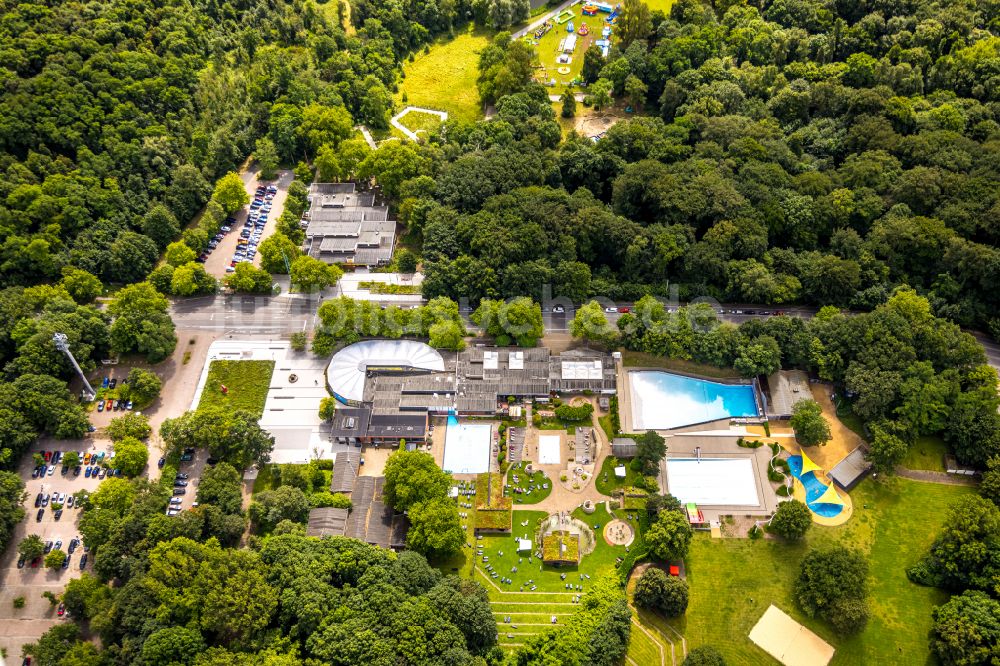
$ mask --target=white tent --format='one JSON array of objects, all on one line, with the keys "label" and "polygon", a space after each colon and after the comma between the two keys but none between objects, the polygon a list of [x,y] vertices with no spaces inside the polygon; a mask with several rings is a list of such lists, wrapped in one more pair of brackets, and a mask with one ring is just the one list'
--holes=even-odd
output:
[{"label": "white tent", "polygon": [[518,538],[517,541],[518,542],[517,549],[518,552],[528,551],[530,552],[532,548],[532,541],[529,539]]}]

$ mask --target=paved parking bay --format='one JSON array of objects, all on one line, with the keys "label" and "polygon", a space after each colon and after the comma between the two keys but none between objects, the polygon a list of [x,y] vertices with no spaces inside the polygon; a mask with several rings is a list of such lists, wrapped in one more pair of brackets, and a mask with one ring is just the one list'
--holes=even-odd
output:
[{"label": "paved parking bay", "polygon": [[[61,473],[61,465],[57,465],[54,474],[32,479],[34,464],[32,454],[44,450],[97,452],[107,451],[110,443],[91,436],[79,441],[42,440],[24,455],[18,470],[26,485],[26,519],[17,524],[11,538],[10,545],[0,557],[0,623],[4,628],[0,640],[0,646],[5,647],[9,657],[19,658],[22,643],[33,641],[52,625],[69,620],[57,617],[56,607],[41,595],[47,591],[60,594],[69,580],[81,576],[80,562],[84,547],[80,545],[70,557],[69,568],[51,571],[41,564],[35,569],[28,562],[22,569],[17,569],[17,545],[28,535],[37,534],[45,541],[63,541],[62,548],[66,553],[71,539],[79,536],[78,523],[82,512],[75,508],[64,508],[62,516],[57,522],[50,504],[45,508],[41,521],[36,520],[35,498],[39,492],[72,494],[82,490],[93,492],[101,482],[100,478],[86,478],[83,471],[75,477],[70,469],[64,477]],[[13,600],[19,597],[25,597],[25,608],[14,609]],[[87,570],[92,569],[92,560],[88,560]]]},{"label": "paved parking bay", "polygon": [[[244,207],[234,215],[236,222],[211,253],[205,263],[206,273],[221,278],[227,275],[226,270],[230,265],[238,246],[240,235],[248,218],[249,208]],[[277,220],[283,211],[288,188],[295,176],[289,171],[281,171],[275,181],[260,181],[260,184],[276,186],[277,190],[271,203],[271,209],[260,237],[261,242],[274,232]],[[255,170],[241,173],[245,187],[252,200],[258,184]],[[259,252],[253,261],[255,266],[260,267],[260,257]]]}]

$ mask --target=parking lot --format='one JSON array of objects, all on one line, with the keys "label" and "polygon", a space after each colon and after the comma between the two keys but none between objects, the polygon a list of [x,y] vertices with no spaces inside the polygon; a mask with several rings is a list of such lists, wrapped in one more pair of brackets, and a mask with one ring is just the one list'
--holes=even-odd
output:
[{"label": "parking lot", "polygon": [[[2,641],[10,656],[15,657],[20,654],[20,645],[27,640],[34,640],[42,631],[65,619],[58,616],[56,607],[41,595],[47,591],[59,595],[69,580],[80,576],[80,566],[84,549],[82,545],[76,546],[65,569],[49,570],[40,562],[25,562],[23,568],[18,568],[17,546],[27,535],[36,534],[45,542],[61,542],[62,551],[68,552],[71,540],[79,537],[78,526],[81,510],[65,506],[58,520],[52,507],[52,494],[57,493],[69,496],[82,490],[93,493],[102,480],[96,477],[87,478],[81,465],[80,475],[75,475],[70,467],[63,476],[62,465],[56,464],[53,473],[31,478],[35,466],[32,454],[43,451],[60,451],[63,455],[70,451],[109,454],[109,442],[89,436],[83,440],[71,442],[42,440],[24,457],[18,470],[26,484],[25,519],[16,526],[9,546],[0,558],[0,622],[5,628]],[[50,495],[47,506],[36,508],[34,504],[39,493]],[[24,596],[24,608],[14,608],[13,600]],[[90,570],[93,564],[89,557],[85,570]],[[39,508],[43,513],[38,520]]]},{"label": "parking lot", "polygon": [[[257,246],[275,231],[277,220],[283,211],[288,186],[295,176],[289,171],[281,171],[275,181],[257,181],[255,172],[246,172],[241,174],[247,191],[251,199],[251,205],[243,208],[231,217],[236,220],[230,225],[231,230],[223,234],[217,245],[209,254],[205,262],[206,272],[216,277],[225,277],[232,263],[237,257],[251,261],[256,267],[260,266],[260,254],[246,251],[241,255],[237,254],[241,248],[247,249],[252,242]],[[260,198],[260,205],[253,205],[260,185],[264,186],[265,191]],[[245,237],[240,238],[245,229],[247,233]],[[273,188],[271,192],[266,191],[269,185]],[[241,239],[248,242],[240,243]],[[268,201],[267,195],[272,196]]]}]

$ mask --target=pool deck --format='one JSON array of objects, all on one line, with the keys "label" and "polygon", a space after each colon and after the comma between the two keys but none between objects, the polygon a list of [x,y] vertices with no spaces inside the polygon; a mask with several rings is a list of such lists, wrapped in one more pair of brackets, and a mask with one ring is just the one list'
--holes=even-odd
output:
[{"label": "pool deck", "polygon": [[[725,515],[738,515],[768,517],[776,510],[779,500],[773,484],[768,480],[767,471],[772,454],[767,446],[751,449],[740,447],[736,444],[739,435],[735,433],[725,434],[716,430],[713,434],[680,433],[680,432],[669,433],[666,440],[668,450],[665,459],[686,458],[696,457],[695,449],[700,447],[702,459],[749,458],[752,463],[759,501],[757,506],[735,505],[698,505],[707,521],[716,521]],[[669,478],[664,461],[661,465],[661,473],[666,479],[669,491]]]}]

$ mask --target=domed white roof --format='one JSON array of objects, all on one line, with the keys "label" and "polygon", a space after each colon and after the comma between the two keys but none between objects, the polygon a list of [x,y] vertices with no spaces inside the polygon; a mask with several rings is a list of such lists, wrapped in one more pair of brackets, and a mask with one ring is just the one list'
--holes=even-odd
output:
[{"label": "domed white roof", "polygon": [[364,397],[364,385],[368,367],[372,366],[410,368],[419,368],[431,371],[445,371],[444,361],[440,353],[425,343],[409,340],[368,340],[349,345],[334,355],[327,368],[327,379],[330,389],[340,398],[348,401],[361,402]]}]

